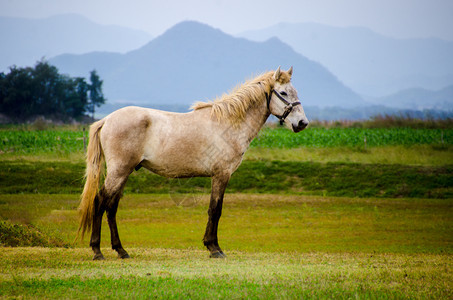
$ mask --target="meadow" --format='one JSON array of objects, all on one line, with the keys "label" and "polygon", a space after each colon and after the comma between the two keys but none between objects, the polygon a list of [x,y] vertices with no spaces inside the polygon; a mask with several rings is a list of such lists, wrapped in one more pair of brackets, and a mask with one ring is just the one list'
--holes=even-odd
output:
[{"label": "meadow", "polygon": [[[382,146],[394,146],[433,145],[444,146],[453,144],[453,129],[429,129],[399,128],[311,128],[302,134],[294,134],[285,128],[264,128],[256,139],[252,142],[251,147],[276,148],[285,148],[314,147],[318,148],[333,147],[351,147],[360,148]],[[48,130],[29,130],[18,127],[13,129],[0,129],[0,149],[1,153],[29,154],[46,153],[56,151],[62,153],[70,153],[79,152],[83,146],[83,140],[88,131],[77,127],[62,129],[57,128]]]},{"label": "meadow", "polygon": [[160,178],[143,169],[131,175],[118,211],[119,229],[123,244],[132,256],[131,260],[118,260],[109,247],[109,231],[105,221],[102,231],[102,246],[107,261],[93,262],[87,240],[74,242],[77,225],[78,198],[83,184],[83,129],[79,126],[52,127],[41,130],[18,126],[0,128],[0,298],[113,298],[273,298],[447,299],[453,297],[453,128],[378,127],[355,126],[351,128],[315,127],[295,135],[284,128],[266,128],[252,144],[243,162],[228,186],[219,231],[220,243],[228,257],[224,260],[211,260],[201,241],[206,223],[210,184],[208,179],[196,178],[182,180]]}]

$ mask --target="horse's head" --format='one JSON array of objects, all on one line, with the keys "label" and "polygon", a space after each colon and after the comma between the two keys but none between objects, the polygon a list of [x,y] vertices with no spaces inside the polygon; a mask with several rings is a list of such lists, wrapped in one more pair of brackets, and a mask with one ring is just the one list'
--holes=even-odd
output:
[{"label": "horse's head", "polygon": [[268,96],[267,103],[269,111],[279,119],[281,124],[285,123],[287,127],[291,129],[295,132],[298,132],[306,128],[309,122],[305,114],[302,106],[298,98],[297,92],[291,83],[291,78],[293,70],[292,66],[288,71],[281,71],[279,67],[275,72],[273,76],[275,83],[273,88]]}]

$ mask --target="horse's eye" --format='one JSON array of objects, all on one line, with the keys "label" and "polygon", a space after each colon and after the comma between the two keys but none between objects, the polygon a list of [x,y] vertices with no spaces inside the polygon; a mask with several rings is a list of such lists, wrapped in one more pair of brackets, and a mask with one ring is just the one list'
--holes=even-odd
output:
[{"label": "horse's eye", "polygon": [[287,93],[284,91],[283,91],[279,93],[283,96],[287,96]]}]

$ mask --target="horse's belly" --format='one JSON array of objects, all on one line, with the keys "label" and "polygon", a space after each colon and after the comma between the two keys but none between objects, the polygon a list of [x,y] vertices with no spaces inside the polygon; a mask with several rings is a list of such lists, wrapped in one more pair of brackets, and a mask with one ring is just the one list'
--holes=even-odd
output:
[{"label": "horse's belly", "polygon": [[188,162],[184,164],[179,164],[174,161],[173,162],[164,160],[156,161],[145,160],[140,164],[147,169],[159,175],[170,178],[176,178],[199,177],[204,177],[211,176],[209,170],[201,165]]}]

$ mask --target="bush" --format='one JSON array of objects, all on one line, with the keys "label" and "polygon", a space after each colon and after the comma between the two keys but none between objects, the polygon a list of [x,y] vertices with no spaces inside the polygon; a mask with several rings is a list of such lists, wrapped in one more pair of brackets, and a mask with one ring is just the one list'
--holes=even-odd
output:
[{"label": "bush", "polygon": [[35,246],[44,247],[68,247],[68,245],[58,238],[49,236],[39,231],[36,227],[32,225],[28,225],[12,224],[7,221],[0,221],[0,246],[13,247]]}]

